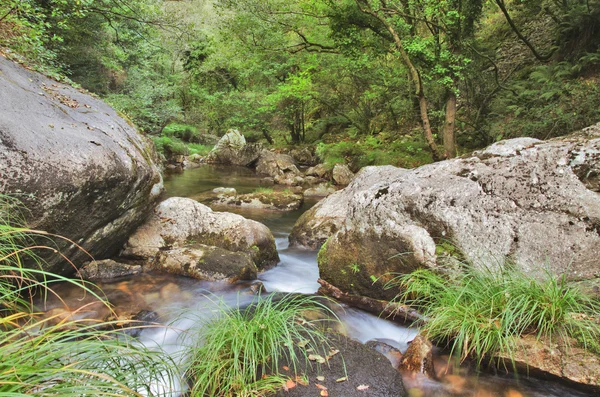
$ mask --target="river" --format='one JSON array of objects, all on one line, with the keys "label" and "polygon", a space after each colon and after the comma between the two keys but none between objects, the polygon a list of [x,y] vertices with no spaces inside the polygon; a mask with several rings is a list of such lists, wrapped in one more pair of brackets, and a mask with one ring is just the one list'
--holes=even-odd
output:
[{"label": "river", "polygon": [[[129,277],[100,285],[109,300],[114,304],[116,313],[136,313],[141,310],[150,310],[159,314],[162,322],[170,324],[167,328],[150,328],[141,333],[140,340],[148,346],[159,346],[178,359],[184,348],[186,331],[210,317],[215,309],[215,301],[231,306],[247,304],[253,299],[252,283],[241,283],[235,284],[202,282],[186,278],[164,275],[143,274],[138,276]],[[576,397],[592,396],[552,381],[533,379],[521,379],[517,381],[510,375],[498,376],[485,373],[476,374],[466,367],[455,369],[447,374],[442,374],[441,368],[447,366],[448,359],[439,351],[435,359],[436,368],[440,373],[439,380],[429,380],[419,376],[405,376],[405,384],[411,397],[460,397],[464,396],[485,397]],[[303,211],[309,208],[316,201],[306,201],[300,210],[288,212],[241,210],[234,211],[247,217],[261,222],[270,228],[275,238],[281,261],[277,266],[260,274],[259,278],[268,292],[293,292],[307,294],[315,293],[320,285],[316,282],[319,274],[315,251],[288,247],[288,236],[293,225]],[[248,193],[261,186],[262,180],[249,169],[230,167],[205,166],[180,173],[167,175],[165,179],[166,197],[189,197],[202,201],[208,192],[217,187],[233,187],[240,193]],[[338,330],[364,343],[370,340],[380,340],[403,351],[417,333],[416,329],[385,320],[353,308],[340,306],[336,312],[341,321]],[[67,302],[82,298],[67,293]]]}]

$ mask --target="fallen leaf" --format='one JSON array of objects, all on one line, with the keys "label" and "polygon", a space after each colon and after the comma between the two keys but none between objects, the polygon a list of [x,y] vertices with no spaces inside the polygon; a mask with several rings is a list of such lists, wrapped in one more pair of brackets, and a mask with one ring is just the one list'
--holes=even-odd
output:
[{"label": "fallen leaf", "polygon": [[321,390],[320,395],[326,397],[328,396],[328,394],[327,390]]},{"label": "fallen leaf", "polygon": [[327,387],[324,386],[320,384],[316,383],[315,386],[320,389],[323,390],[327,390]]},{"label": "fallen leaf", "polygon": [[282,369],[286,371],[289,371],[289,367],[284,365],[283,367],[282,365]]},{"label": "fallen leaf", "polygon": [[348,379],[347,375],[346,377],[343,377],[336,379],[337,384],[338,383],[343,382],[348,380]]},{"label": "fallen leaf", "polygon": [[368,389],[369,387],[369,385],[359,385],[356,389],[359,391],[364,391]]},{"label": "fallen leaf", "polygon": [[310,354],[308,357],[308,359],[312,361],[316,361],[316,362],[321,364],[326,362],[326,359],[319,355],[314,354]]},{"label": "fallen leaf", "polygon": [[331,359],[334,356],[339,353],[339,350],[337,349],[332,349],[327,356],[327,360]]},{"label": "fallen leaf", "polygon": [[325,379],[325,377],[323,376],[318,376],[315,378],[319,381],[324,381]]},{"label": "fallen leaf", "polygon": [[308,386],[309,383],[308,383],[307,379],[301,376],[297,376],[295,379],[295,381],[299,384],[304,386]]},{"label": "fallen leaf", "polygon": [[302,340],[297,343],[297,347],[298,346],[301,348],[307,347],[306,346],[309,342],[309,340]]},{"label": "fallen leaf", "polygon": [[296,383],[293,380],[289,379],[285,382],[284,390],[288,391],[288,390],[293,388],[296,387]]}]

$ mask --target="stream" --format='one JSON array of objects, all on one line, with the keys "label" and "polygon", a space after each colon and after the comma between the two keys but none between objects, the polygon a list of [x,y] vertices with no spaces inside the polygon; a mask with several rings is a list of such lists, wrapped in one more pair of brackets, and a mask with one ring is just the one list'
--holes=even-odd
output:
[{"label": "stream", "polygon": [[[144,329],[139,339],[148,346],[159,346],[174,357],[178,357],[185,347],[185,331],[210,318],[215,309],[216,302],[230,306],[249,304],[254,296],[252,286],[256,283],[244,282],[235,284],[203,282],[187,278],[167,275],[143,274],[105,283],[99,283],[109,301],[116,305],[116,313],[137,313],[142,310],[149,310],[158,313],[162,322],[169,323],[170,327]],[[439,380],[429,380],[419,376],[405,376],[404,381],[410,397],[460,397],[464,396],[483,397],[582,397],[593,395],[570,388],[556,382],[536,379],[521,379],[517,381],[511,376],[498,376],[482,373],[478,375],[463,367],[439,376]],[[270,228],[275,238],[281,261],[277,266],[260,274],[259,278],[268,292],[291,292],[307,294],[315,293],[318,288],[318,269],[315,251],[288,247],[288,236],[295,222],[302,213],[316,202],[308,200],[299,210],[288,212],[240,209],[232,210],[248,218],[260,221]],[[165,179],[166,197],[188,197],[201,200],[215,187],[233,187],[240,193],[249,193],[261,185],[261,179],[247,168],[219,167],[204,165],[199,168],[188,170],[181,173],[167,175]],[[339,331],[364,343],[371,340],[382,341],[403,351],[417,333],[416,329],[392,322],[350,307],[341,307],[336,312],[340,319]],[[82,299],[77,292],[65,289],[65,302],[81,305],[90,299],[88,309],[77,313],[84,318],[88,312],[97,317],[99,308],[94,309],[91,297]],[[441,351],[435,358],[436,372],[447,366],[448,360]],[[59,308],[60,303],[49,302],[47,309]]]}]

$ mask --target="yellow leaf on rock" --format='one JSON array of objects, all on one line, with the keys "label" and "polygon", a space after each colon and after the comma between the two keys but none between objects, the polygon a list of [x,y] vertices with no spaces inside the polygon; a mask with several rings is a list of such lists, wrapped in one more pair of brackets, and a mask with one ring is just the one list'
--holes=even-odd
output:
[{"label": "yellow leaf on rock", "polygon": [[321,363],[321,364],[326,362],[326,359],[319,355],[315,354],[309,354],[308,359],[312,361],[316,361],[317,363]]}]

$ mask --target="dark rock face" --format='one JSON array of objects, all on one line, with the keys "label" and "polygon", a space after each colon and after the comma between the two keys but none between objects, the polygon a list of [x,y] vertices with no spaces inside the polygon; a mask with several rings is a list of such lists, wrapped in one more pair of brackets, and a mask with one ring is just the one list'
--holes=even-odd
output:
[{"label": "dark rock face", "polygon": [[[143,222],[162,189],[162,180],[154,162],[156,155],[152,144],[105,103],[83,92],[45,77],[0,57],[0,193],[14,195],[23,201],[28,210],[26,215],[30,227],[65,236],[81,246],[97,259],[106,258],[116,253],[131,232]],[[67,241],[57,240],[56,244],[62,253],[76,264],[89,260],[89,256]],[[60,274],[71,274],[76,269],[57,255],[51,255],[45,269]]]},{"label": "dark rock face", "polygon": [[[308,366],[301,360],[298,366],[298,371],[308,377],[308,385],[298,384],[287,391],[280,391],[276,395],[280,397],[290,397],[319,396],[322,389],[315,385],[319,384],[326,389],[329,396],[359,397],[363,396],[384,397],[401,397],[408,396],[403,383],[401,375],[384,355],[357,341],[334,333],[328,335],[330,348],[339,350],[339,354],[334,355],[327,363],[319,366],[314,364]],[[317,380],[316,376],[322,376],[324,380]]]},{"label": "dark rock face", "polygon": [[143,271],[141,265],[133,265],[121,263],[108,259],[107,260],[93,261],[84,265],[79,271],[79,275],[82,279],[92,281],[104,280],[137,274]]},{"label": "dark rock face", "polygon": [[595,190],[600,139],[592,134],[600,129],[596,126],[587,131],[586,137],[571,137],[545,142],[529,138],[522,138],[499,142],[469,158],[448,160],[409,170],[373,167],[368,170],[369,179],[361,172],[347,188],[328,197],[300,218],[290,237],[291,241],[316,245],[330,237],[319,256],[320,277],[346,292],[385,299],[390,297],[373,288],[369,279],[389,273],[407,273],[419,267],[437,268],[443,262],[440,253],[443,243],[449,242],[474,266],[498,268],[514,262],[521,270],[540,278],[546,277],[545,269],[552,274],[566,276],[570,281],[599,278],[600,272],[600,194]]},{"label": "dark rock face", "polygon": [[195,244],[189,247],[161,251],[156,257],[150,266],[154,270],[185,276],[201,280],[212,281],[219,281],[223,280],[233,283],[242,280],[252,280],[256,279],[257,273],[257,268],[252,259],[249,255],[242,252],[232,252],[218,247]]}]

